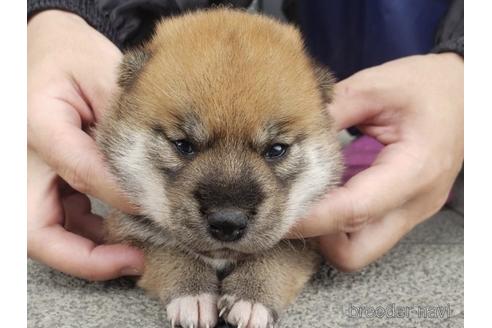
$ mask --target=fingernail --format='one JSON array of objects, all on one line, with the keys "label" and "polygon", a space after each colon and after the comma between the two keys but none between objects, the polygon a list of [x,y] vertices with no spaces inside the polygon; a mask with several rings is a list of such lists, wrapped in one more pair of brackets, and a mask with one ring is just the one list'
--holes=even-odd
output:
[{"label": "fingernail", "polygon": [[131,267],[126,267],[121,270],[121,275],[126,276],[138,276],[142,274],[141,270]]}]

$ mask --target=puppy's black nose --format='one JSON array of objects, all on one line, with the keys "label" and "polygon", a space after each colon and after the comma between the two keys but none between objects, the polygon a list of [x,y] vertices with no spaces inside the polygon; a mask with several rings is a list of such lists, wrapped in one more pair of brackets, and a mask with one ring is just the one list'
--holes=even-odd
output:
[{"label": "puppy's black nose", "polygon": [[207,215],[207,220],[209,225],[208,230],[212,237],[218,240],[226,242],[236,241],[242,237],[246,229],[247,225],[247,215],[243,211],[236,209],[220,209],[222,210],[215,211]]}]

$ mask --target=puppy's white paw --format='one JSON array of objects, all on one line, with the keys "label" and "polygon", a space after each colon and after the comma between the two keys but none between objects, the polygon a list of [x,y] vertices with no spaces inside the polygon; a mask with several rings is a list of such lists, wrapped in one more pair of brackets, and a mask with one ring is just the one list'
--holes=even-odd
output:
[{"label": "puppy's white paw", "polygon": [[229,323],[237,326],[237,328],[273,328],[277,318],[276,312],[272,311],[262,304],[239,299],[231,295],[223,295],[219,301],[218,306],[220,312],[219,316],[225,319]]},{"label": "puppy's white paw", "polygon": [[218,319],[217,300],[217,296],[209,293],[205,293],[195,296],[185,296],[174,299],[167,305],[167,316],[170,321],[173,328],[179,326],[186,328],[213,328],[217,323]]}]

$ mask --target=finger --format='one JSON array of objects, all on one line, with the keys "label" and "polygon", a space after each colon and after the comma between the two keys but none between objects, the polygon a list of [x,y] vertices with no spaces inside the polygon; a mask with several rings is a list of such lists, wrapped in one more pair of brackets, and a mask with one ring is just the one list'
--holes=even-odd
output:
[{"label": "finger", "polygon": [[47,225],[62,224],[63,216],[63,210],[60,205],[58,184],[59,178],[52,168],[43,161],[32,149],[28,148],[27,155],[27,205],[28,229],[35,229],[43,227]]},{"label": "finger", "polygon": [[80,192],[89,194],[115,207],[127,212],[135,211],[135,209],[121,191],[114,178],[110,173],[93,139],[81,130],[75,129],[71,126],[61,126],[59,132],[65,135],[52,150],[52,159],[51,163],[60,176],[69,183],[72,187]]},{"label": "finger", "polygon": [[94,242],[67,231],[58,225],[54,225],[33,231],[28,237],[30,246],[29,255],[30,257],[58,270],[74,276],[90,280],[106,280],[126,275],[138,275],[142,274],[144,266],[144,261],[143,254],[140,250],[124,245],[118,244],[97,246]]},{"label": "finger", "polygon": [[337,129],[340,130],[356,125],[368,119],[382,111],[383,102],[379,99],[379,95],[376,91],[375,82],[366,83],[367,78],[367,71],[362,71],[350,77],[337,83],[334,88],[334,99],[332,103],[328,105],[328,110],[334,119]]},{"label": "finger", "polygon": [[393,212],[381,219],[369,224],[359,231],[351,234],[339,233],[320,237],[320,249],[326,260],[340,270],[350,272],[357,271],[373,262],[389,251],[412,227],[409,223],[413,221],[409,216],[408,211],[399,210]]},{"label": "finger", "polygon": [[98,244],[103,243],[105,234],[104,232],[103,219],[99,216],[91,213],[91,203],[88,197],[79,193],[68,195],[63,200],[63,204],[65,216],[65,228],[66,230],[82,236],[91,240]]},{"label": "finger", "polygon": [[[79,87],[80,92],[88,102],[97,122],[101,119],[104,111],[109,108],[110,101],[118,91],[117,78],[118,66],[122,59],[122,54],[117,47],[110,42],[108,42],[108,47],[99,50],[105,53],[100,55],[104,60],[96,64],[100,67],[98,77],[93,76],[92,72],[83,69],[75,74],[79,77],[76,81],[80,84]],[[102,34],[101,38],[105,38]],[[80,66],[82,69],[83,65]],[[91,62],[90,64],[95,64]]]},{"label": "finger", "polygon": [[398,149],[398,144],[388,146],[381,152],[373,165],[350,179],[345,185],[327,194],[324,199],[314,206],[304,219],[295,226],[288,237],[294,238],[299,235],[306,237],[316,236],[339,232],[352,232],[357,231],[376,218],[382,217],[392,209],[400,207],[413,197],[413,194],[419,190],[418,179],[418,171],[413,166],[414,160],[410,159],[405,152]]},{"label": "finger", "polygon": [[94,140],[81,129],[81,124],[79,115],[62,101],[53,100],[48,104],[37,104],[43,106],[49,106],[58,120],[57,124],[52,124],[52,119],[41,116],[33,119],[31,124],[37,124],[32,130],[36,131],[36,135],[32,138],[36,148],[45,161],[66,181],[79,192],[89,194],[109,204],[126,212],[136,212],[135,206],[131,204],[120,189],[115,179],[110,173]]}]

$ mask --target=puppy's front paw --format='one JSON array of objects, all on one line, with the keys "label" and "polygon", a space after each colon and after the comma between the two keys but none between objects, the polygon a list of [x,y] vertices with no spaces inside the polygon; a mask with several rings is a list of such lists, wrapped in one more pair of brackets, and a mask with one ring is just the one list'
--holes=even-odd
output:
[{"label": "puppy's front paw", "polygon": [[217,323],[218,319],[217,300],[217,296],[213,294],[206,293],[194,296],[184,296],[173,299],[167,306],[167,315],[172,327],[180,326],[184,328],[213,328]]},{"label": "puppy's front paw", "polygon": [[223,295],[218,302],[219,317],[223,317],[226,322],[237,326],[237,328],[269,328],[274,327],[274,325],[277,320],[277,315],[275,311],[271,310],[264,305],[260,303],[239,299],[232,295]]}]

